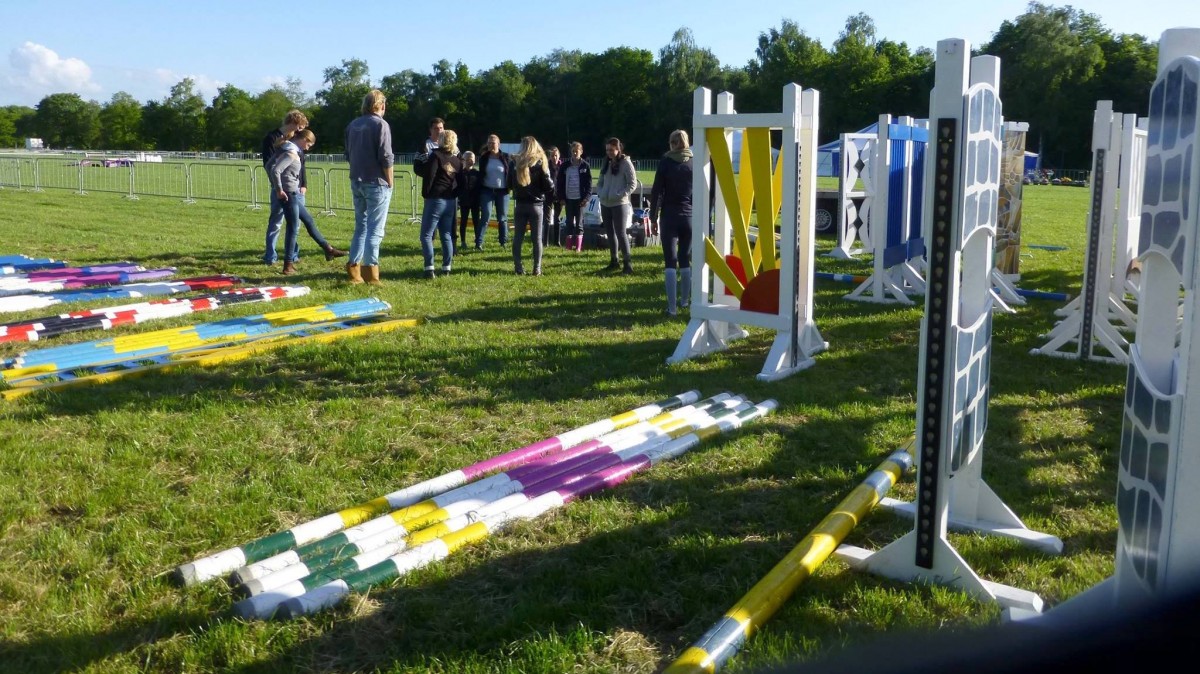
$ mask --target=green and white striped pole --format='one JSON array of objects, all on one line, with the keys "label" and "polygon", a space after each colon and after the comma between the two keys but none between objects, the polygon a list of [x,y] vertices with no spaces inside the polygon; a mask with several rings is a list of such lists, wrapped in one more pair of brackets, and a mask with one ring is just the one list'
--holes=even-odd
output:
[{"label": "green and white striped pole", "polygon": [[701,395],[693,390],[595,422],[487,460],[456,470],[352,507],[303,523],[285,531],[272,534],[182,565],[173,570],[172,576],[179,584],[188,585],[208,581],[251,563],[262,560],[294,547],[318,540],[343,529],[359,524],[385,512],[409,505],[467,482],[484,473],[522,464],[550,452],[573,446],[612,431],[650,418],[667,410],[695,402]]},{"label": "green and white striped pole", "polygon": [[560,489],[597,471],[620,462],[627,456],[650,453],[670,441],[686,434],[697,433],[720,422],[721,418],[737,414],[751,406],[739,396],[716,405],[712,415],[699,409],[687,419],[673,419],[651,436],[628,442],[621,448],[534,470],[521,479],[477,498],[466,498],[454,516],[424,523],[420,529],[415,526],[398,526],[314,556],[246,585],[252,596],[235,604],[235,613],[244,618],[268,618],[282,601],[298,596],[327,582],[383,560],[407,548],[429,541],[466,526],[492,513],[512,508],[551,489]]},{"label": "green and white striped pole", "polygon": [[589,493],[618,484],[634,474],[666,459],[673,458],[696,446],[703,440],[739,427],[744,423],[768,413],[776,407],[775,401],[767,400],[704,430],[697,431],[671,441],[649,456],[643,455],[596,472],[560,490],[554,490],[425,543],[408,549],[383,561],[325,584],[300,596],[285,600],[274,616],[286,619],[311,614],[338,604],[352,592],[359,592],[440,560],[467,545],[482,540],[515,521],[531,519]]}]

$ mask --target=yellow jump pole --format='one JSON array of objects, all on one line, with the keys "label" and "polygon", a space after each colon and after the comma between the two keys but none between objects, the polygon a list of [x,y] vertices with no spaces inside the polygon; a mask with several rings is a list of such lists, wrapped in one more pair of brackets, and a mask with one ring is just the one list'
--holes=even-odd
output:
[{"label": "yellow jump pole", "polygon": [[696,642],[665,670],[664,674],[715,673],[740,650],[745,641],[765,623],[795,591],[832,553],[862,518],[866,516],[900,478],[914,467],[915,440],[910,440],[906,446],[892,453],[765,576]]}]

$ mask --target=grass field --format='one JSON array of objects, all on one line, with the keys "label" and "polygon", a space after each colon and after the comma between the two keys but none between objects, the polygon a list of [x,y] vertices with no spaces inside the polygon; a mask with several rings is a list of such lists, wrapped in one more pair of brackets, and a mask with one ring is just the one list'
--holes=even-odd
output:
[{"label": "grass field", "polygon": [[[233,273],[251,283],[308,284],[312,296],[124,329],[120,334],[375,294],[393,305],[393,315],[428,318],[419,328],[316,347],[293,347],[228,367],[152,376],[0,403],[0,669],[16,672],[345,672],[648,672],[663,668],[692,643],[913,430],[921,310],[843,301],[850,285],[816,283],[816,321],[830,348],[811,369],[772,385],[756,381],[771,338],[759,329],[725,353],[671,367],[666,366],[687,319],[662,317],[661,251],[635,248],[633,276],[600,275],[607,253],[548,251],[542,278],[512,276],[512,261],[490,233],[487,251],[458,257],[453,276],[423,281],[416,226],[392,222],[383,245],[384,288],[342,285],[340,265],[325,262],[306,238],[296,278],[257,264],[266,214],[234,204],[0,189],[0,253],[43,255],[85,264],[132,258],[148,266],[175,265],[182,275]],[[231,591],[221,582],[180,589],[166,575],[185,562],[615,413],[693,388],[708,396],[726,390],[781,402],[776,414],[610,489],[516,528],[324,614],[291,622],[246,622],[230,617]],[[1014,315],[996,316],[985,478],[1030,527],[1061,537],[1066,551],[1056,559],[1002,541],[952,533],[951,540],[984,578],[1036,591],[1052,607],[1110,575],[1116,537],[1115,488],[1124,368],[1027,355],[1054,322],[1055,303],[1033,300]],[[734,673],[819,656],[899,630],[958,630],[999,621],[999,610],[945,589],[904,585],[853,572],[831,560],[797,592],[726,670]],[[1026,190],[1023,244],[1065,244],[1067,251],[1026,250],[1022,288],[1078,293],[1088,190],[1031,186]],[[911,527],[888,514],[875,513],[850,534],[848,543],[878,549]],[[342,215],[317,220],[334,245],[347,243],[353,219]],[[818,271],[866,273],[867,263],[818,257]],[[911,478],[893,495],[912,498]]]}]

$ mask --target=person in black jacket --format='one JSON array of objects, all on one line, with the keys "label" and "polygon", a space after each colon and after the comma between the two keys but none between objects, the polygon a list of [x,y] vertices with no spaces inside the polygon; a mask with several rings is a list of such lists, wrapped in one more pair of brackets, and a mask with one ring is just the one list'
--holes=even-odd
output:
[{"label": "person in black jacket", "polygon": [[566,236],[566,248],[578,251],[582,249],[583,233],[582,212],[591,196],[592,184],[592,175],[590,167],[583,157],[583,148],[580,142],[571,142],[569,146],[569,159],[563,163],[556,178],[556,190],[559,200],[565,204],[565,221],[563,225]]},{"label": "person in black jacket", "polygon": [[[544,246],[553,245],[557,246],[562,244],[560,229],[560,223],[563,207],[563,201],[559,198],[557,191],[547,196],[544,202],[543,215],[543,228],[544,232],[543,241]],[[560,152],[556,145],[545,149],[548,159],[548,171],[552,179],[557,182],[559,178],[559,173],[563,164]]]},{"label": "person in black jacket", "polygon": [[[665,286],[667,298],[666,315],[676,316],[678,307],[688,307],[691,287],[690,256],[692,235],[691,218],[693,174],[692,169],[692,153],[687,132],[681,129],[671,132],[669,139],[669,150],[660,160],[655,176],[651,194],[650,218],[652,225],[660,231],[665,267]],[[680,285],[677,303],[677,280]]]},{"label": "person in black jacket", "polygon": [[543,208],[545,200],[554,194],[554,182],[549,173],[547,157],[537,140],[530,136],[522,138],[520,149],[513,159],[513,183],[515,236],[512,249],[515,273],[523,276],[522,247],[526,227],[529,227],[533,245],[533,276],[540,276],[543,248],[542,242]]},{"label": "person in black jacket", "polygon": [[475,153],[466,150],[461,156],[463,163],[463,170],[460,174],[459,194],[458,199],[460,214],[459,224],[460,232],[460,244],[455,252],[464,252],[468,249],[467,238],[468,218],[474,223],[474,231],[480,231],[480,177],[479,170],[475,166]]},{"label": "person in black jacket", "polygon": [[494,205],[499,226],[499,241],[502,248],[508,243],[508,202],[511,189],[511,160],[508,154],[500,150],[500,138],[493,134],[488,137],[487,143],[478,156],[481,185],[480,198],[482,226],[476,227],[476,250],[482,250],[483,235],[491,216],[491,210]]},{"label": "person in black jacket", "polygon": [[454,220],[457,207],[456,198],[458,194],[459,175],[462,171],[462,160],[458,157],[457,134],[447,129],[440,134],[438,148],[427,154],[418,155],[414,160],[414,173],[422,176],[422,195],[425,201],[421,224],[420,239],[424,261],[424,276],[428,279],[435,278],[434,264],[433,233],[435,229],[440,233],[442,256],[442,274],[451,273],[454,243]]}]

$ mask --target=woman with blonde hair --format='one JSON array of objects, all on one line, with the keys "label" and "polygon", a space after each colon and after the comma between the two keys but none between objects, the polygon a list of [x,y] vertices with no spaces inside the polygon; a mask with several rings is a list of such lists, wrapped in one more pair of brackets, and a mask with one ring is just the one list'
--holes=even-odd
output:
[{"label": "woman with blonde hair", "polygon": [[677,130],[669,135],[669,150],[660,160],[655,176],[651,195],[650,218],[652,225],[659,229],[665,264],[666,315],[675,316],[679,308],[687,308],[690,299],[691,279],[690,258],[692,235],[692,191],[693,187],[692,153],[687,131]]},{"label": "woman with blonde hair", "polygon": [[442,273],[447,276],[451,271],[454,248],[454,228],[457,205],[458,188],[463,167],[462,160],[458,157],[457,134],[450,130],[443,130],[439,136],[439,146],[430,153],[419,155],[414,159],[414,173],[423,176],[422,195],[424,199],[424,208],[421,221],[420,240],[424,261],[424,276],[428,279],[435,278],[433,236],[435,228],[439,233],[442,253]]},{"label": "woman with blonde hair", "polygon": [[512,249],[515,273],[523,276],[522,247],[526,226],[530,227],[533,249],[533,276],[540,276],[543,250],[543,206],[545,201],[554,191],[554,183],[549,171],[547,157],[537,140],[530,135],[522,138],[519,151],[513,156],[514,170],[513,182],[515,231]]}]

